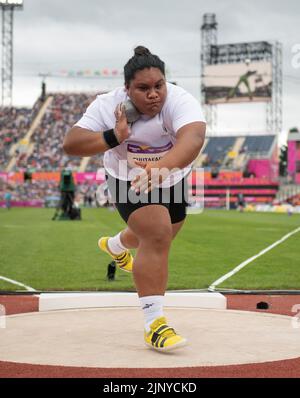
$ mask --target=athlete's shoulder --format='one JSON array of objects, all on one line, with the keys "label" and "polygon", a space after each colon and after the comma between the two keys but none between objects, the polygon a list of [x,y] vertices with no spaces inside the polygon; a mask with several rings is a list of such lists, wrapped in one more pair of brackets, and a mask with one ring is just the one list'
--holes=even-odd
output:
[{"label": "athlete's shoulder", "polygon": [[183,103],[193,103],[197,100],[190,93],[183,88],[174,84],[168,83],[167,84],[167,95],[165,107],[173,109],[172,108],[177,106]]},{"label": "athlete's shoulder", "polygon": [[179,86],[173,83],[171,83],[167,82],[167,98],[171,100],[175,98],[179,97],[188,93],[186,90]]},{"label": "athlete's shoulder", "polygon": [[115,104],[119,103],[123,101],[127,98],[127,94],[125,88],[123,87],[118,87],[108,92],[97,95],[97,100],[103,103],[108,103]]},{"label": "athlete's shoulder", "polygon": [[197,121],[204,121],[204,116],[201,107],[200,102],[191,94],[187,91],[181,87],[167,83],[168,95],[162,111],[163,119],[165,126],[171,131],[177,132],[181,127],[192,122]]},{"label": "athlete's shoulder", "polygon": [[114,127],[115,123],[115,119],[114,112],[117,105],[125,100],[127,95],[124,87],[119,87],[109,92],[97,95],[94,101],[90,104],[82,118],[81,118],[77,124],[81,127],[96,131],[102,129],[108,129]]}]

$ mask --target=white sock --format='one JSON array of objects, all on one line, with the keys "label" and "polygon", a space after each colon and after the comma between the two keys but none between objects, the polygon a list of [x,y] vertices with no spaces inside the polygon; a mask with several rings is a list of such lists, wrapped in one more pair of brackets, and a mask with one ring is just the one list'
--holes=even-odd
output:
[{"label": "white sock", "polygon": [[118,255],[122,253],[128,249],[122,245],[120,238],[121,232],[115,236],[111,238],[108,239],[108,247],[111,252],[116,255]]},{"label": "white sock", "polygon": [[150,332],[150,326],[154,321],[156,319],[163,316],[163,304],[164,296],[149,296],[145,297],[140,297],[140,301],[142,309],[144,313],[145,327],[146,332]]}]

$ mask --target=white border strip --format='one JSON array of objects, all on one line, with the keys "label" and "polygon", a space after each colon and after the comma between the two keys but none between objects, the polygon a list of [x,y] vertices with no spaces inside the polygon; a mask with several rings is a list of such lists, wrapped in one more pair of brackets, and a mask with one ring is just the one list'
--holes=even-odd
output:
[{"label": "white border strip", "polygon": [[295,234],[299,232],[300,232],[300,227],[293,231],[283,237],[282,238],[271,245],[257,254],[248,259],[239,265],[230,272],[226,274],[214,282],[213,282],[209,288],[210,291],[214,291],[216,287],[232,276],[234,275],[246,266],[246,265],[255,260],[266,253],[271,250],[278,245],[282,243],[290,237]]},{"label": "white border strip", "polygon": [[16,285],[23,287],[28,291],[30,291],[35,292],[36,290],[31,287],[25,285],[21,283],[11,279],[1,276],[0,275],[0,280],[4,280],[6,282]]},{"label": "white border strip", "polygon": [[[89,293],[42,293],[39,297],[39,312],[46,311],[74,309],[90,308],[125,307],[140,307],[140,304],[137,293],[119,292],[93,292]],[[227,301],[226,297],[219,293],[213,293],[209,292],[203,293],[175,293],[166,292],[164,303],[164,307],[197,308],[226,309],[227,307]]]}]

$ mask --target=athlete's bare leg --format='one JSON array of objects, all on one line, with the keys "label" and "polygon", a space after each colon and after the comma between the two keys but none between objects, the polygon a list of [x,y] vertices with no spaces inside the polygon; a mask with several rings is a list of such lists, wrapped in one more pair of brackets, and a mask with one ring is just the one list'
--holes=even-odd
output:
[{"label": "athlete's bare leg", "polygon": [[[124,246],[129,249],[135,249],[139,246],[139,241],[137,237],[134,233],[130,228],[131,227],[127,227],[126,229],[121,232],[121,241],[123,245]],[[174,239],[179,231],[182,227],[185,221],[181,221],[181,222],[173,224],[172,225],[172,239]]]},{"label": "athlete's bare leg", "polygon": [[131,214],[128,221],[128,226],[138,238],[139,243],[136,255],[134,259],[133,274],[136,287],[139,297],[152,296],[156,295],[163,296],[166,290],[168,275],[168,257],[173,234],[170,216],[168,210],[164,206],[158,205],[150,205],[138,209]]}]

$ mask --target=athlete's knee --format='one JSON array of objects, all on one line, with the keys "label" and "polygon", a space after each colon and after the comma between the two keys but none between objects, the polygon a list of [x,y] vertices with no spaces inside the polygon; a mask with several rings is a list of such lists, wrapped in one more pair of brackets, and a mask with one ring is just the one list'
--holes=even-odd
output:
[{"label": "athlete's knee", "polygon": [[142,238],[142,240],[147,242],[158,249],[161,248],[169,246],[172,240],[173,234],[171,223],[170,225],[166,224],[167,225],[158,225],[153,228],[149,229]]}]

